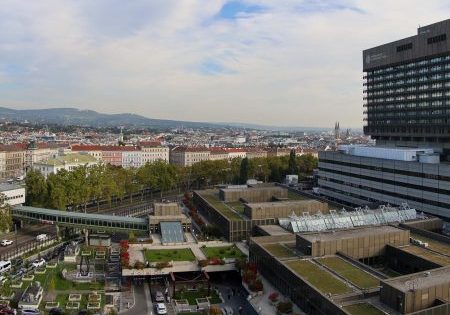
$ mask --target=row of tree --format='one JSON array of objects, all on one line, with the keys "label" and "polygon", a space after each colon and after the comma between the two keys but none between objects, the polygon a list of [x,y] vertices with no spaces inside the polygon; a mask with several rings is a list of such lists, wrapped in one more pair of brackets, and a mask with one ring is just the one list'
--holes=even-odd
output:
[{"label": "row of tree", "polygon": [[139,168],[126,169],[114,166],[101,164],[90,167],[81,166],[71,171],[62,170],[55,174],[51,174],[46,178],[37,170],[29,171],[26,178],[27,204],[32,206],[45,207],[64,210],[69,205],[75,205],[85,207],[91,203],[98,203],[103,200],[111,201],[115,198],[121,199],[127,196],[131,196],[131,202],[134,194],[143,196],[145,189],[162,192],[178,188],[182,192],[223,183],[245,183],[250,177],[266,181],[281,181],[286,174],[297,174],[301,177],[312,175],[312,171],[317,165],[317,160],[310,155],[298,156],[291,154],[290,156],[261,158],[208,161],[199,162],[189,167],[180,167],[160,161],[149,163]]}]

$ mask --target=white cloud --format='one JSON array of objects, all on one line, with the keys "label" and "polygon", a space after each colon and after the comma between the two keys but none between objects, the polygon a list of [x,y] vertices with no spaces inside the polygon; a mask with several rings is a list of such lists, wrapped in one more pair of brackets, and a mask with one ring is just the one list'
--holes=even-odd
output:
[{"label": "white cloud", "polygon": [[218,17],[224,1],[107,1],[42,1],[29,2],[5,1],[0,10],[0,105],[20,108],[55,107],[71,106],[94,109],[105,112],[132,112],[155,118],[183,119],[201,121],[241,121],[276,125],[331,126],[338,119],[342,126],[362,127],[362,50],[390,41],[415,34],[418,24],[426,25],[447,18],[450,8],[446,1],[308,1],[247,1],[247,5],[256,5],[265,9],[253,14],[247,12],[238,19],[222,19]]}]

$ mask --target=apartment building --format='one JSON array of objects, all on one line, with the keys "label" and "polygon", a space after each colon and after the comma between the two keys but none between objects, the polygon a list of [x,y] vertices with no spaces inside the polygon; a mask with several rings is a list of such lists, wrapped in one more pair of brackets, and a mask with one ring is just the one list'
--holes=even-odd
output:
[{"label": "apartment building", "polygon": [[225,148],[228,154],[228,159],[233,160],[231,159],[240,158],[245,158],[247,154],[245,150],[241,148]]},{"label": "apartment building", "polygon": [[51,158],[45,161],[35,163],[32,168],[39,171],[46,177],[51,174],[55,174],[59,171],[63,169],[69,171],[71,171],[78,167],[83,166],[92,166],[98,164],[98,160],[97,160],[89,154],[73,153],[72,154],[62,155]]},{"label": "apartment building", "polygon": [[224,160],[228,159],[228,152],[221,147],[211,147],[210,150],[210,154],[209,159],[213,161],[220,160]]},{"label": "apartment building", "polygon": [[208,148],[204,147],[191,147],[180,146],[173,148],[170,152],[170,163],[173,164],[183,166],[191,166],[196,163],[203,161],[209,160],[210,156],[210,152]]},{"label": "apartment building", "polygon": [[151,163],[152,163],[159,160],[165,161],[165,162],[169,163],[169,161],[170,149],[167,147],[162,145],[161,142],[157,141],[141,141],[140,143],[139,141],[139,146],[142,152],[142,164]]},{"label": "apartment building", "polygon": [[13,178],[24,175],[25,166],[25,162],[26,152],[24,144],[11,144],[9,145],[0,145],[0,151],[2,154],[4,163],[2,169],[4,170],[1,175],[2,175],[2,179],[8,179]]}]

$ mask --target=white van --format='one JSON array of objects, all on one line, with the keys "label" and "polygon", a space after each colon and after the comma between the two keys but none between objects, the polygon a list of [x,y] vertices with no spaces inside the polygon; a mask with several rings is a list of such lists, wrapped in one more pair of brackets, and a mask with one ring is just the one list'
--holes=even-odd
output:
[{"label": "white van", "polygon": [[10,260],[6,261],[0,261],[0,274],[5,272],[11,269],[12,265]]},{"label": "white van", "polygon": [[36,236],[36,240],[39,241],[44,241],[48,239],[48,235],[46,234],[40,234]]}]

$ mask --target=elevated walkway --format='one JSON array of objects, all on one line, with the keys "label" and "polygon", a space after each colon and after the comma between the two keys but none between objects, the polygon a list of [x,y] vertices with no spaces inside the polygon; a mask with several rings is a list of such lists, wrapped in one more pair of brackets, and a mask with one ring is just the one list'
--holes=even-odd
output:
[{"label": "elevated walkway", "polygon": [[11,211],[13,217],[17,219],[24,220],[38,221],[42,223],[53,224],[60,226],[65,226],[88,229],[96,229],[122,231],[148,231],[148,220],[143,218],[139,218],[120,216],[100,214],[69,212],[57,210],[24,206],[17,205],[13,207]]}]

